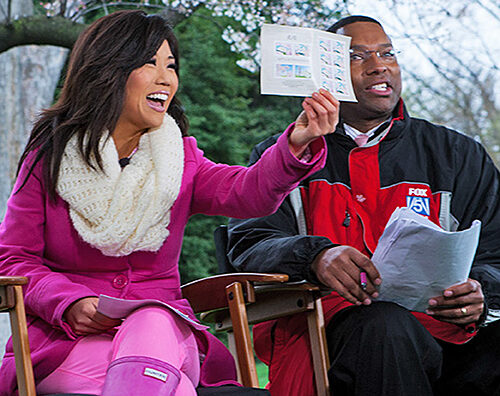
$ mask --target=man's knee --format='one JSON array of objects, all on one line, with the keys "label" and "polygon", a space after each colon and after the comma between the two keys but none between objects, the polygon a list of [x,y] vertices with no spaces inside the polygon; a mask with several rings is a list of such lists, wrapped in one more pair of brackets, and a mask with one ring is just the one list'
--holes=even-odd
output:
[{"label": "man's knee", "polygon": [[362,306],[349,308],[335,315],[327,327],[327,338],[330,354],[334,355],[348,343],[353,343],[359,346],[359,351],[374,350],[386,348],[390,346],[394,353],[410,353],[420,355],[422,359],[433,359],[433,365],[440,366],[441,348],[432,336],[408,310],[396,304],[388,302],[375,302],[368,306]]},{"label": "man's knee", "polygon": [[430,334],[409,311],[393,303],[377,302],[367,306],[352,307],[340,312],[333,317],[327,328],[327,340],[331,361],[329,376],[332,386],[342,394],[352,394],[356,388],[359,394],[380,394],[403,395],[412,394],[427,395],[432,393],[432,384],[440,377],[442,362],[442,349]]},{"label": "man's knee", "polygon": [[351,330],[358,329],[363,329],[369,331],[373,331],[382,336],[404,336],[407,332],[421,331],[425,334],[429,334],[413,315],[406,309],[396,304],[388,302],[375,302],[368,306],[364,306],[352,307],[344,310],[335,315],[327,327],[327,332],[330,333],[334,332],[338,329],[343,330],[345,327]]}]

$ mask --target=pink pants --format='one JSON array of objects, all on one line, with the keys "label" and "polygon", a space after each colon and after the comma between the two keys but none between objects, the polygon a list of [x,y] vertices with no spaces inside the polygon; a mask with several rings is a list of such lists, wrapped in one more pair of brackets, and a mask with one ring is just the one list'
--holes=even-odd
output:
[{"label": "pink pants", "polygon": [[175,396],[185,396],[196,395],[195,389],[199,382],[200,364],[197,343],[190,327],[186,324],[175,314],[166,309],[159,307],[145,307],[134,312],[125,319],[115,336],[108,334],[90,335],[80,339],[61,365],[51,374],[40,382],[37,387],[37,394],[60,393],[84,393],[100,395],[104,382],[108,366],[113,360],[127,356],[146,356],[167,362],[179,370],[181,374],[181,379],[176,391]]}]

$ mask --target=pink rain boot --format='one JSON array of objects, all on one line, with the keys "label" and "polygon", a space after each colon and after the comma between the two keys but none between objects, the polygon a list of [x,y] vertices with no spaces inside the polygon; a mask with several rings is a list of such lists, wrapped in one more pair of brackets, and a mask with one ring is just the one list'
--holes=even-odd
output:
[{"label": "pink rain boot", "polygon": [[106,376],[104,386],[102,392],[102,396],[123,396],[132,395],[169,396],[174,394],[181,377],[179,370],[167,363],[154,358],[139,356],[127,356],[115,360],[109,365]]}]

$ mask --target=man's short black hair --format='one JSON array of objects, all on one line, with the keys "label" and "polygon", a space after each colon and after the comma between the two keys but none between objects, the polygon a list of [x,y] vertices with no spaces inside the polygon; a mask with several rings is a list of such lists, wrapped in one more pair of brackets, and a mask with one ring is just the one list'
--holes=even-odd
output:
[{"label": "man's short black hair", "polygon": [[368,22],[375,23],[382,27],[381,23],[374,19],[370,17],[359,15],[351,15],[353,16],[348,16],[343,18],[339,20],[327,29],[328,32],[332,32],[335,33],[341,28],[352,23],[357,22]]}]

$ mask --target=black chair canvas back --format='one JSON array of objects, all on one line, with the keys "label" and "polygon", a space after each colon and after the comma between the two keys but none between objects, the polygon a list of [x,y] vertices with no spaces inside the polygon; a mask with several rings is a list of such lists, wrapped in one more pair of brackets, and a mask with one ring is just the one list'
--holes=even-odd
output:
[{"label": "black chair canvas back", "polygon": [[228,233],[226,225],[221,225],[215,229],[214,234],[214,239],[216,251],[216,258],[218,265],[218,271],[220,274],[237,272],[230,262],[226,254],[226,252],[228,241]]}]

